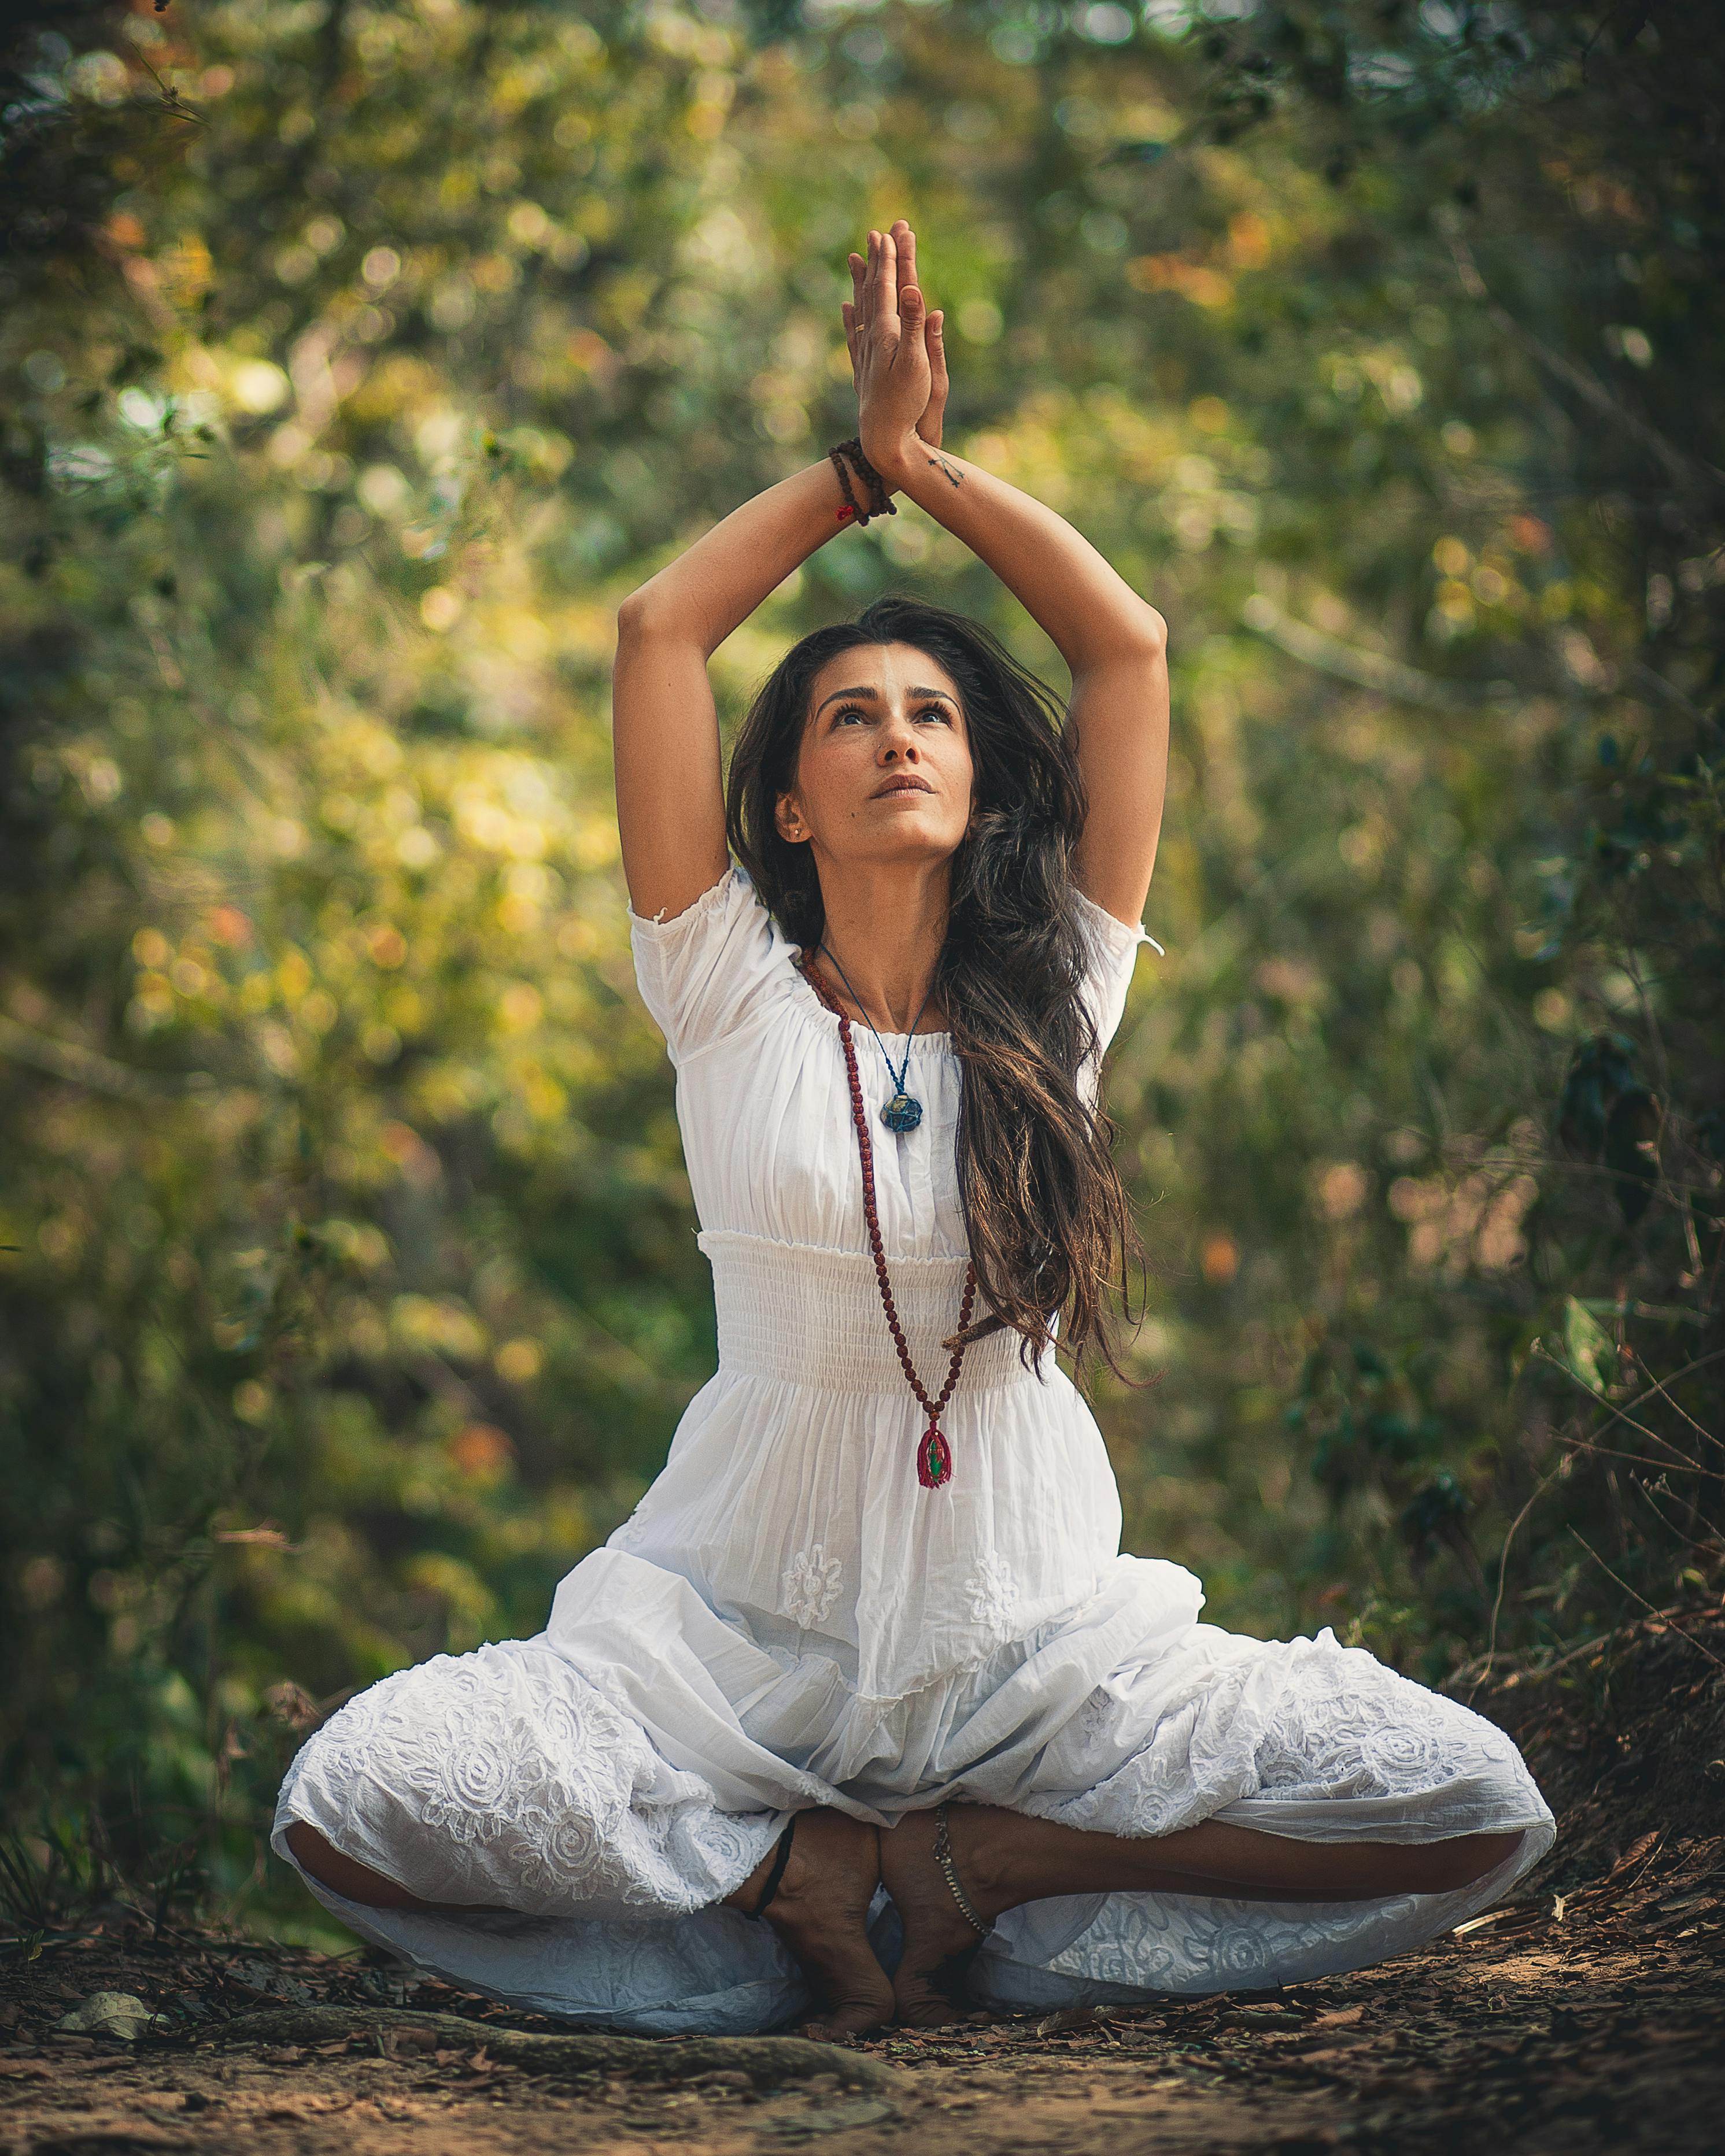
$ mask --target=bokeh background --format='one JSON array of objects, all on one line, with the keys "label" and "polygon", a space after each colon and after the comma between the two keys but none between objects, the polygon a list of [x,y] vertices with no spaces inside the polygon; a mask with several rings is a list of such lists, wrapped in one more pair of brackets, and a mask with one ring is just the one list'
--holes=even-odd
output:
[{"label": "bokeh background", "polygon": [[[357,1686],[428,1654],[539,1628],[555,1581],[633,1506],[715,1351],[663,1049],[633,992],[609,790],[607,687],[616,602],[709,521],[854,427],[837,308],[860,234],[908,214],[957,362],[949,439],[1070,515],[1172,624],[1173,789],[1138,980],[1111,1059],[1111,1100],[1152,1266],[1136,1389],[1094,1388],[1126,1496],[1128,1546],[1199,1571],[1214,1621],[1271,1636],[1330,1625],[1427,1681],[1464,1681],[1494,1656],[1559,1656],[1624,1617],[1717,1603],[1721,1588],[1725,875],[1719,785],[1724,522],[1720,29],[1697,6],[1003,0],[77,0],[6,9],[0,115],[0,1914],[27,1936],[109,1898],[312,1938],[323,1921],[263,1854],[273,1787],[299,1736]],[[1058,682],[1055,654],[959,547],[911,508],[828,547],[717,658],[726,720],[793,637],[901,587],[977,612]]]}]

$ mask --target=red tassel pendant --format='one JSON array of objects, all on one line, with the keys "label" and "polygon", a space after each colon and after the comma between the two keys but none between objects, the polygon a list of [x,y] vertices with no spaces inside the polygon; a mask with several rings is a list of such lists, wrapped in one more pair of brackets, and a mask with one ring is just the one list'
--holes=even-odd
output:
[{"label": "red tassel pendant", "polygon": [[916,1455],[919,1483],[924,1489],[937,1489],[951,1479],[952,1470],[952,1456],[947,1441],[937,1425],[932,1422],[926,1431]]},{"label": "red tassel pendant", "polygon": [[[968,1264],[957,1328],[960,1343],[952,1348],[944,1384],[938,1395],[932,1398],[918,1378],[892,1296],[878,1214],[870,1137],[850,1021],[824,984],[809,952],[798,961],[807,981],[822,1003],[837,1019],[845,1060],[861,1171],[865,1217],[883,1309],[901,1366],[912,1394],[930,1419],[916,1451],[918,1481],[925,1490],[937,1490],[952,1479],[953,1466],[950,1447],[937,1420],[957,1386],[978,1288],[974,1263]],[[903,1130],[920,1122],[922,1110],[901,1088],[897,1100],[885,1111],[884,1118],[893,1129]],[[841,460],[832,453],[848,493]],[[906,1112],[903,1118],[895,1115],[901,1102]]]}]

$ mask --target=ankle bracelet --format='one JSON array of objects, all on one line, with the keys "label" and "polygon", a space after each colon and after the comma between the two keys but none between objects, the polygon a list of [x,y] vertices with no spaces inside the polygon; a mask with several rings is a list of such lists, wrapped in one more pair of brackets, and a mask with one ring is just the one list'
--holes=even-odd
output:
[{"label": "ankle bracelet", "polygon": [[761,1918],[779,1889],[791,1853],[796,1820],[793,1815],[778,1840],[775,1859],[762,1892],[753,1909],[745,1912],[752,1919]]},{"label": "ankle bracelet", "polygon": [[962,1914],[978,1933],[986,1936],[993,1927],[981,1918],[962,1887],[952,1856],[947,1815],[948,1804],[943,1802],[935,1810],[936,1828],[932,1852]]}]

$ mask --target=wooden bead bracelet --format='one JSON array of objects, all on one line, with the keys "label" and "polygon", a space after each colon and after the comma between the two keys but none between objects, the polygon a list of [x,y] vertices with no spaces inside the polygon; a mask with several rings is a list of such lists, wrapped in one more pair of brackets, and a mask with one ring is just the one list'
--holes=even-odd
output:
[{"label": "wooden bead bracelet", "polygon": [[[896,509],[880,476],[865,455],[860,439],[855,438],[831,447],[827,453],[837,475],[843,501],[836,518],[840,524],[855,521],[860,527],[865,526],[872,516],[896,515]],[[846,460],[853,464],[870,492],[870,507],[865,512],[857,502]]]}]

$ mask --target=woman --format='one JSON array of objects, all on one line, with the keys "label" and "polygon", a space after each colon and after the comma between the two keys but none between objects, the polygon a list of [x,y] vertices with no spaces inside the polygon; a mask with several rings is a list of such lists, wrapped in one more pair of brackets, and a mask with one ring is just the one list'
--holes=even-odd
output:
[{"label": "woman", "polygon": [[[1050,1345],[1108,1349],[1106,1301],[1130,1234],[1095,1084],[1134,965],[1163,808],[1168,699],[1163,621],[1058,515],[941,448],[943,339],[916,282],[914,239],[903,223],[870,238],[845,315],[859,397],[860,439],[737,510],[624,604],[614,683],[618,798],[639,981],[677,1065],[679,1115],[718,1305],[721,1358],[634,1517],[562,1582],[545,1633],[408,1670],[362,1694],[305,1746],[285,1784],[275,1842],[349,1925],[465,1982],[570,2017],[650,2029],[770,2027],[816,2004],[819,2034],[952,2020],[968,1999],[1020,2008],[1261,1984],[1358,1966],[1420,1942],[1500,1897],[1552,1844],[1553,1821],[1512,1743],[1491,1725],[1332,1637],[1262,1642],[1199,1623],[1199,1583],[1177,1564],[1119,1554],[1120,1505],[1098,1431]],[[727,822],[706,659],[771,591],[863,508],[903,492],[975,551],[1049,633],[1073,675],[1067,718],[975,624],[906,599],[799,644],[758,697],[732,760]]]}]

